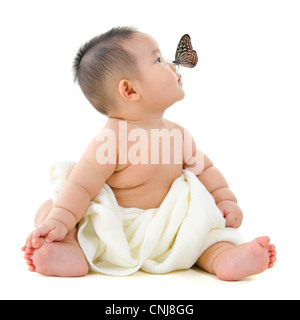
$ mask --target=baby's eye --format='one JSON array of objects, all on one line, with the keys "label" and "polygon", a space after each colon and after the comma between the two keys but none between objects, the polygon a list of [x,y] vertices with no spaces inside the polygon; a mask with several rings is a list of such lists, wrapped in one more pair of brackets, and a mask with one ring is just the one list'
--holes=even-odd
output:
[{"label": "baby's eye", "polygon": [[161,63],[162,61],[163,60],[159,57],[156,61],[157,63]]}]

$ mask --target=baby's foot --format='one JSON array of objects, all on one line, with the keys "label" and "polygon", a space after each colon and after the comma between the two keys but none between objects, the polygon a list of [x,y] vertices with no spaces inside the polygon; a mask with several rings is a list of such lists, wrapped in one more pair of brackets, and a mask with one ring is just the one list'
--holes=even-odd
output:
[{"label": "baby's foot", "polygon": [[215,270],[218,277],[222,280],[232,281],[239,280],[249,276],[261,273],[274,266],[276,259],[275,245],[270,245],[270,241],[269,237],[260,237],[248,243],[238,246],[225,249],[215,260]]},{"label": "baby's foot", "polygon": [[45,275],[50,276],[73,277],[78,277],[86,275],[88,273],[89,269],[88,263],[83,252],[78,243],[77,238],[77,229],[73,229],[63,241],[50,243],[44,242],[42,244],[39,248],[35,248],[31,243],[24,245],[22,249],[25,252],[24,257],[28,266],[28,271],[35,272]]}]

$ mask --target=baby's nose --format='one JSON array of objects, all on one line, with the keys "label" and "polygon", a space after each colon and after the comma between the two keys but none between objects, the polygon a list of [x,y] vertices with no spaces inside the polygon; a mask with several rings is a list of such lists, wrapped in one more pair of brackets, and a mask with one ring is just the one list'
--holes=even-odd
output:
[{"label": "baby's nose", "polygon": [[172,71],[176,72],[177,70],[177,65],[173,62],[172,62],[169,64],[171,69],[172,69]]}]

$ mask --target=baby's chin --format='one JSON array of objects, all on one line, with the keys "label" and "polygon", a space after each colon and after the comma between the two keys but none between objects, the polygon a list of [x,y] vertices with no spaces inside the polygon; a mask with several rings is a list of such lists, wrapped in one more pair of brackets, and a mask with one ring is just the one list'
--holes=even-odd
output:
[{"label": "baby's chin", "polygon": [[182,87],[181,88],[178,100],[176,101],[180,101],[184,99],[185,97],[185,92]]}]

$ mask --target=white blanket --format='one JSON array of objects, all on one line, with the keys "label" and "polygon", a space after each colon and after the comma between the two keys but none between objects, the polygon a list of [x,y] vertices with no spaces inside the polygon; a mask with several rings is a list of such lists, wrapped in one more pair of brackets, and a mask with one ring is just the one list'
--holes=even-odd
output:
[{"label": "white blanket", "polygon": [[[98,272],[110,275],[123,276],[134,273],[140,269],[147,272],[159,274],[192,267],[203,252],[212,245],[221,241],[227,241],[237,245],[243,242],[241,235],[237,229],[225,228],[225,220],[216,205],[213,198],[194,174],[184,169],[182,176],[175,180],[161,206],[157,209],[144,210],[136,208],[123,208],[119,206],[111,188],[106,183],[98,195],[94,198],[79,225],[78,236],[79,243],[85,254],[92,270]],[[54,184],[54,199],[63,187],[74,165],[70,162],[58,164],[52,168],[51,173]]]}]

